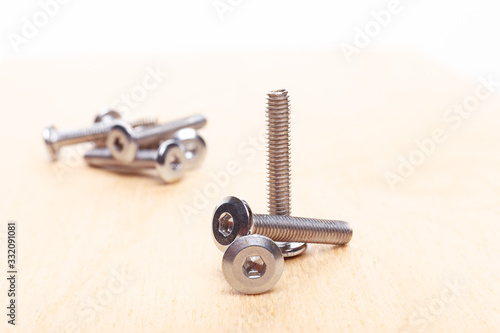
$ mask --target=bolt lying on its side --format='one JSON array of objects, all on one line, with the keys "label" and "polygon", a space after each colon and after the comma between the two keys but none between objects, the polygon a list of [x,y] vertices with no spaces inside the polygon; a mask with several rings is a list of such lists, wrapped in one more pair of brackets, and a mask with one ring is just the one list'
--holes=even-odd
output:
[{"label": "bolt lying on its side", "polygon": [[[97,115],[93,126],[88,128],[65,131],[59,131],[53,126],[46,127],[43,131],[43,138],[52,161],[56,161],[58,157],[60,149],[64,146],[89,142],[103,143],[106,138],[107,134],[111,129],[115,121],[121,120],[121,116],[117,111],[109,110]],[[129,126],[134,127],[151,126],[157,123],[156,118],[140,118],[130,122]]]},{"label": "bolt lying on its side", "polygon": [[90,166],[113,168],[118,169],[135,170],[143,168],[156,168],[161,179],[168,183],[174,182],[180,179],[183,175],[185,170],[190,170],[198,167],[203,161],[206,155],[206,144],[202,137],[198,135],[194,129],[186,128],[177,132],[172,139],[163,142],[157,150],[151,149],[144,149],[138,150],[134,160],[129,164],[124,164],[114,159],[108,148],[95,148],[87,152],[84,158]]},{"label": "bolt lying on its side", "polygon": [[344,245],[348,243],[352,237],[352,230],[350,226],[347,222],[335,220],[327,220],[295,217],[282,215],[271,215],[253,214],[249,206],[245,201],[235,197],[227,197],[216,207],[213,218],[212,226],[213,236],[217,247],[223,251],[237,239],[248,234],[259,234],[268,237],[274,241],[285,242],[299,242]]},{"label": "bolt lying on its side", "polygon": [[185,128],[200,129],[207,123],[205,116],[198,114],[192,116],[173,121],[167,123],[149,127],[136,131],[130,126],[124,122],[116,123],[110,130],[106,140],[106,145],[115,159],[120,162],[125,163],[131,163],[134,159],[139,148],[154,146],[165,140],[171,138],[173,134],[181,129]]}]

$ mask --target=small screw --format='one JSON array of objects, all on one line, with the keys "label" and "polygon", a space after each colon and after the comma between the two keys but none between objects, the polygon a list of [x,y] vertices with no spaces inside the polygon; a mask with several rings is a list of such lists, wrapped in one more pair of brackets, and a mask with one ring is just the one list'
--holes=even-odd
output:
[{"label": "small screw", "polygon": [[261,235],[248,235],[237,239],[228,247],[223,256],[222,265],[222,272],[228,283],[237,291],[246,294],[258,294],[266,292],[274,287],[281,277],[284,269],[284,259],[280,249],[271,239]]},{"label": "small screw", "polygon": [[109,131],[112,125],[111,123],[96,123],[91,127],[83,129],[64,131],[59,131],[53,126],[48,127],[43,130],[43,138],[50,156],[53,161],[57,160],[60,149],[64,146],[76,144],[93,141],[96,142],[104,140],[108,131]]},{"label": "small screw", "polygon": [[173,138],[163,142],[157,150],[149,149],[144,149],[138,150],[134,160],[130,163],[125,165],[114,159],[109,149],[105,148],[95,148],[87,152],[84,157],[88,164],[92,166],[114,168],[124,167],[128,169],[156,168],[159,174],[161,179],[168,183],[175,182],[181,178],[185,170],[193,169],[199,166],[203,161],[206,155],[206,145],[204,140],[197,133],[194,129],[186,128],[179,131]]},{"label": "small screw", "polygon": [[[121,119],[120,113],[112,110],[108,110],[96,116],[94,125],[89,128],[65,131],[59,131],[53,126],[46,127],[43,131],[43,138],[52,161],[57,160],[60,149],[64,146],[88,142],[94,142],[98,143],[103,142],[106,138],[107,133],[115,122]],[[147,126],[153,122],[156,123],[156,119],[150,118],[141,118],[131,122],[130,126],[134,127],[143,126]]]},{"label": "small screw", "polygon": [[184,118],[163,124],[147,127],[137,131],[134,131],[131,126],[123,122],[115,124],[111,129],[106,140],[106,145],[115,159],[123,163],[131,163],[134,159],[137,152],[141,147],[149,147],[152,145],[156,145],[165,140],[171,138],[174,133],[183,128],[189,128],[198,129],[203,127],[206,123],[206,118],[201,115],[194,115],[189,117]]},{"label": "small screw", "polygon": [[[267,134],[266,138],[267,150],[267,189],[268,213],[271,215],[283,215],[287,216],[291,214],[291,154],[290,131],[290,109],[289,96],[287,90],[282,89],[268,92],[266,113],[267,127]],[[294,242],[277,243],[281,249],[285,257],[293,257],[302,254],[307,248],[307,244]]]},{"label": "small screw", "polygon": [[268,237],[277,242],[300,242],[330,244],[341,245],[347,244],[352,238],[352,230],[350,226],[347,222],[335,220],[327,220],[295,217],[282,215],[273,215],[253,214],[249,206],[245,201],[235,197],[226,197],[216,208],[213,218],[212,226],[213,236],[217,247],[223,251],[238,238],[250,234],[259,234]]}]

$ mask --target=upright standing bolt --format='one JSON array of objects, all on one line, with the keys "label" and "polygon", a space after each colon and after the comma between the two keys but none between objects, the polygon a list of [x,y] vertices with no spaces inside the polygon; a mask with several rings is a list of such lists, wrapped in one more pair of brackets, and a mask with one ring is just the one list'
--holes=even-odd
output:
[{"label": "upright standing bolt", "polygon": [[[170,183],[179,180],[182,176],[185,170],[194,169],[200,165],[206,155],[206,145],[204,140],[197,133],[194,129],[188,128],[179,131],[173,138],[163,142],[157,150],[149,149],[144,149],[138,150],[134,160],[129,164],[125,165],[115,160],[108,148],[95,148],[87,152],[84,157],[88,164],[92,166],[114,168],[140,169],[143,168],[156,168],[160,176],[165,182]],[[188,151],[185,145],[190,145],[193,151]]]},{"label": "upright standing bolt", "polygon": [[144,128],[135,132],[132,127],[124,123],[117,124],[111,128],[106,141],[106,145],[115,159],[123,163],[131,163],[134,159],[136,154],[140,147],[145,147],[158,144],[162,141],[169,139],[179,130],[185,128],[189,128],[198,129],[203,127],[206,123],[206,118],[201,115],[195,115],[159,125]]},{"label": "upright standing bolt", "polygon": [[350,226],[347,222],[335,220],[327,220],[295,217],[283,215],[271,215],[253,214],[249,206],[245,201],[235,197],[227,197],[217,206],[213,216],[212,229],[214,239],[217,246],[222,252],[237,239],[249,234],[259,234],[268,237],[274,241],[287,242],[303,242],[342,245],[346,244],[352,239],[352,230]]},{"label": "upright standing bolt", "polygon": [[[267,183],[268,211],[270,215],[291,215],[291,165],[290,122],[290,109],[288,92],[283,89],[280,90],[272,91],[268,93],[266,114],[267,120]],[[307,244],[303,243],[278,243],[285,257],[293,257],[301,254],[307,249]]]}]

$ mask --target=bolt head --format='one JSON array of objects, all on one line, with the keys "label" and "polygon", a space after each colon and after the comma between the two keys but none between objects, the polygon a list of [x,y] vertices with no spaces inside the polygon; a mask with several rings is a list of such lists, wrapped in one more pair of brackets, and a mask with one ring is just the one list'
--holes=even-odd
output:
[{"label": "bolt head", "polygon": [[258,294],[266,292],[274,287],[281,277],[284,269],[284,259],[280,250],[276,243],[267,237],[255,234],[241,237],[236,240],[228,247],[223,256],[222,267],[223,274],[229,284],[237,291],[246,294]]},{"label": "bolt head", "polygon": [[54,126],[51,126],[44,128],[43,133],[42,133],[45,144],[50,157],[52,161],[56,161],[58,157],[59,149],[55,142],[56,142],[57,135],[57,131],[55,127]]},{"label": "bolt head", "polygon": [[237,239],[241,237],[249,234],[253,225],[253,214],[248,204],[244,200],[231,196],[223,199],[216,208],[214,212],[212,224],[212,229],[214,241],[216,245],[222,252]]},{"label": "bolt head", "polygon": [[165,182],[170,183],[177,181],[181,178],[184,172],[185,157],[179,143],[175,140],[168,140],[163,142],[160,146],[158,150],[158,155],[156,164],[156,168],[160,176]]},{"label": "bolt head", "polygon": [[121,119],[121,114],[117,111],[108,109],[101,112],[97,115],[94,121],[94,123],[97,123],[105,121],[110,121],[114,120]]},{"label": "bolt head", "polygon": [[185,169],[193,169],[197,168],[201,165],[204,160],[206,156],[206,144],[202,137],[198,133],[195,129],[189,128],[185,128],[176,132],[173,139],[181,142],[185,157]]},{"label": "bolt head", "polygon": [[117,121],[111,128],[106,140],[106,146],[110,151],[112,156],[118,161],[125,164],[130,164],[134,160],[136,155],[139,148],[136,136],[131,126],[127,123],[123,121]]}]

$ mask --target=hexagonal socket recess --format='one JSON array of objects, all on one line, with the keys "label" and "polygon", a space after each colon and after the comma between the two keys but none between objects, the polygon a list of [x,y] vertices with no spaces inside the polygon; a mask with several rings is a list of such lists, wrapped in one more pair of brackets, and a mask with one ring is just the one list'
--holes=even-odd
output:
[{"label": "hexagonal socket recess", "polygon": [[266,292],[274,287],[281,277],[284,269],[284,259],[280,248],[270,239],[264,236],[258,235],[248,235],[239,238],[230,245],[224,253],[222,264],[222,272],[228,283],[236,290],[241,293],[248,294],[258,294]]},{"label": "hexagonal socket recess", "polygon": [[277,242],[298,242],[343,245],[348,243],[352,237],[352,230],[350,226],[347,222],[336,220],[329,220],[305,218],[282,215],[273,215],[253,214],[249,206],[245,201],[235,197],[226,197],[216,208],[214,213],[212,225],[212,234],[216,245],[222,252],[240,237],[250,234],[259,234],[268,237]]}]

